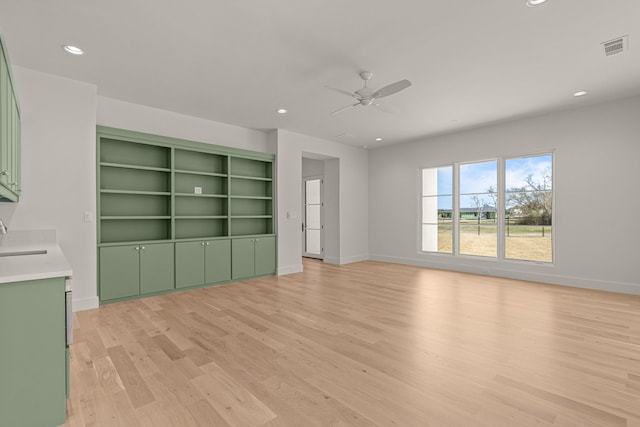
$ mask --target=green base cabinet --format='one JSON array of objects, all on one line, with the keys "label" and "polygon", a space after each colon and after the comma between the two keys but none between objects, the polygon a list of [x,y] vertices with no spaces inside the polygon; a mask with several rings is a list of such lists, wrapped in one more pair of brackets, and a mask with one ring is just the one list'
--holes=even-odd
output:
[{"label": "green base cabinet", "polygon": [[231,280],[231,257],[230,240],[226,239],[216,240],[192,242],[176,242],[176,288],[181,288],[221,282]]},{"label": "green base cabinet", "polygon": [[100,300],[104,301],[123,298],[174,289],[174,252],[173,243],[165,243],[163,244],[133,245],[106,247],[100,248]]},{"label": "green base cabinet", "polygon": [[0,425],[28,427],[35,426],[55,426],[65,423],[66,413],[66,356],[65,333],[65,279],[61,277],[48,279],[0,284]]},{"label": "green base cabinet", "polygon": [[275,272],[276,266],[276,250],[275,237],[260,237],[256,238],[243,238],[233,239],[232,246],[232,279],[240,279],[276,273]]}]

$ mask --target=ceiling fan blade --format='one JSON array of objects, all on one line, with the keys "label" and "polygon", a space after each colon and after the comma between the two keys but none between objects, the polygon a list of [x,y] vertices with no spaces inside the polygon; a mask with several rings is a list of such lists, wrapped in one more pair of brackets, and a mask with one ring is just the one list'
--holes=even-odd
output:
[{"label": "ceiling fan blade", "polygon": [[329,86],[325,86],[326,88],[342,94],[346,95],[350,97],[355,97],[355,94],[351,92],[337,88],[336,88]]},{"label": "ceiling fan blade", "polygon": [[348,105],[337,110],[332,112],[331,115],[339,113],[350,108],[354,107],[358,105],[360,105],[359,101],[358,103],[352,104],[353,105]]},{"label": "ceiling fan blade", "polygon": [[372,105],[377,109],[383,112],[390,114],[397,114],[398,112],[398,108],[394,106],[388,105],[390,104],[385,104],[373,103]]},{"label": "ceiling fan blade", "polygon": [[371,96],[373,99],[377,99],[392,95],[410,86],[411,86],[411,82],[405,79],[391,84],[384,87],[374,92]]}]

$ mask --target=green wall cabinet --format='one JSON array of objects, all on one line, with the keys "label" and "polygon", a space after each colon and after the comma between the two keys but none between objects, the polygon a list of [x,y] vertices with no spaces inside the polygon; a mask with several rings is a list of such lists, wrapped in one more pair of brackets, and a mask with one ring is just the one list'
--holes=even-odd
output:
[{"label": "green wall cabinet", "polygon": [[276,246],[275,237],[260,237],[258,238],[245,238],[233,239],[232,246],[232,275],[233,279],[242,279],[255,276],[261,276],[275,273],[276,265]]},{"label": "green wall cabinet", "polygon": [[[99,126],[97,130],[97,172],[98,230],[100,298],[103,302],[121,300],[147,294],[208,285],[275,272],[274,181],[274,155]],[[170,244],[175,246],[175,257],[171,264],[176,273],[154,271],[156,276],[153,282],[144,282],[143,257],[137,265],[126,252],[153,244]],[[274,248],[261,250],[262,243],[252,242],[251,251],[247,251],[247,267],[241,275],[232,274],[232,263],[244,264],[238,253],[232,258],[232,242],[237,238],[256,239],[271,238],[266,245]],[[257,252],[266,252],[265,256],[257,256]]]},{"label": "green wall cabinet", "polygon": [[231,248],[230,240],[226,239],[216,240],[197,242],[182,242],[176,243],[176,287],[181,288],[206,284],[213,284],[231,280]]},{"label": "green wall cabinet", "polygon": [[100,300],[105,301],[170,290],[174,288],[174,248],[172,242],[162,244],[153,244],[118,246],[104,247],[100,248]]},{"label": "green wall cabinet", "polygon": [[28,427],[33,426],[57,426],[65,423],[66,411],[66,386],[65,303],[65,277],[0,284],[0,425]]},{"label": "green wall cabinet", "polygon": [[18,201],[21,190],[20,157],[20,148],[21,129],[20,110],[14,87],[10,64],[4,42],[0,35],[0,201]]}]

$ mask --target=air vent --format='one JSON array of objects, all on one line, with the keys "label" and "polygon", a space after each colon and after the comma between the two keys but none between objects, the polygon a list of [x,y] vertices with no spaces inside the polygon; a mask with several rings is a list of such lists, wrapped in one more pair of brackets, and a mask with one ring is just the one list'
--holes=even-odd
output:
[{"label": "air vent", "polygon": [[624,52],[628,49],[628,36],[625,36],[612,40],[602,43],[604,49],[604,53],[606,56],[610,56]]}]

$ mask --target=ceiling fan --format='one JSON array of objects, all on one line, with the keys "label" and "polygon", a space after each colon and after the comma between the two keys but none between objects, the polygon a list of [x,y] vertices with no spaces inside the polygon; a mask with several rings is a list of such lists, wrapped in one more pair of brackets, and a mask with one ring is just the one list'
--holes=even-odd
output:
[{"label": "ceiling fan", "polygon": [[331,114],[336,114],[348,109],[359,105],[364,106],[379,106],[376,101],[381,98],[392,95],[411,86],[411,82],[405,79],[391,84],[375,91],[367,86],[367,82],[372,78],[373,74],[372,72],[364,71],[358,74],[364,81],[364,86],[360,89],[354,92],[352,92],[328,86],[326,86],[327,88],[342,94],[355,98],[358,102],[346,106],[332,112]]}]

